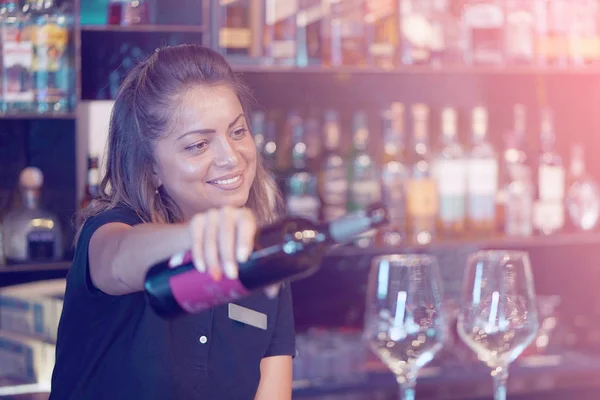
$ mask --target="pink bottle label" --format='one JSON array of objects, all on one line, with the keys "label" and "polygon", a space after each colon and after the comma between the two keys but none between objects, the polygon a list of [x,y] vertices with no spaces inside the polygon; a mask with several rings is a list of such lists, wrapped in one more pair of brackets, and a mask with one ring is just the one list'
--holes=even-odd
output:
[{"label": "pink bottle label", "polygon": [[[188,313],[196,313],[227,302],[246,296],[249,292],[238,279],[228,279],[224,275],[220,281],[215,281],[209,273],[202,273],[195,269],[188,271],[169,278],[169,282],[173,296],[177,303]],[[187,251],[173,256],[169,261],[169,266],[173,268],[192,261],[191,252]]]}]

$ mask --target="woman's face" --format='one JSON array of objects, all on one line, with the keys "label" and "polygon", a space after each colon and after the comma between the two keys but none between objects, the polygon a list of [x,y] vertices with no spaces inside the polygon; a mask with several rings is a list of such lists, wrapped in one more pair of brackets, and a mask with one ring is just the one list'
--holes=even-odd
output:
[{"label": "woman's face", "polygon": [[240,207],[246,204],[251,186],[255,178],[257,157],[255,145],[250,133],[241,105],[234,91],[225,84],[211,87],[196,86],[185,93],[174,117],[173,131],[157,142],[154,149],[155,163],[155,172],[158,182],[181,209],[185,218],[189,219],[196,213],[227,205]]}]

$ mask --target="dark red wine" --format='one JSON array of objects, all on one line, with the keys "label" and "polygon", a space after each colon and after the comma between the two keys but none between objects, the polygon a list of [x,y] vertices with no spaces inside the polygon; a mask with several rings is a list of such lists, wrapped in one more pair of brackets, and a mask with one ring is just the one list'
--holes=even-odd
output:
[{"label": "dark red wine", "polygon": [[287,217],[261,229],[256,235],[254,251],[246,263],[240,263],[238,279],[229,279],[225,276],[219,281],[214,281],[209,273],[201,273],[193,265],[190,251],[178,254],[151,267],[147,274],[145,282],[145,291],[150,304],[157,313],[164,317],[172,317],[180,314],[198,312],[245,296],[255,290],[286,280],[296,280],[314,273],[319,267],[324,254],[332,245],[348,242],[360,234],[387,223],[387,211],[382,205],[376,204],[363,210],[352,213],[326,224],[319,224],[301,217]]}]

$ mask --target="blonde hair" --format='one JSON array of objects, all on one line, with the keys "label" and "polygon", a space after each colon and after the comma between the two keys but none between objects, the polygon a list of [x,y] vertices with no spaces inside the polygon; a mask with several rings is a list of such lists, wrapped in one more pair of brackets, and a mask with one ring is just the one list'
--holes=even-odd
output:
[{"label": "blonde hair", "polygon": [[[125,205],[136,211],[143,222],[170,223],[183,221],[181,210],[162,188],[156,189],[153,180],[153,143],[168,131],[179,96],[190,88],[197,85],[204,86],[227,85],[235,91],[247,116],[253,99],[248,88],[234,72],[223,57],[213,50],[197,45],[179,45],[160,49],[132,68],[124,80],[117,95],[110,119],[106,158],[106,171],[101,180],[98,197],[89,207],[79,212],[76,219],[77,231],[75,241],[77,241],[83,224],[88,218],[120,205]],[[281,211],[281,197],[274,180],[258,154],[255,180],[251,187],[246,206],[253,210],[260,225],[273,221]]]}]

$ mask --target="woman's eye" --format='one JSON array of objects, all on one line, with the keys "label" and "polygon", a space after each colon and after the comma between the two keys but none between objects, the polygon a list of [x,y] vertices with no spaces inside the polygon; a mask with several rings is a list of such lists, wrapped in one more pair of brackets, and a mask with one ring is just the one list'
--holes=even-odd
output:
[{"label": "woman's eye", "polygon": [[247,129],[245,128],[240,128],[233,131],[232,136],[235,139],[239,139],[243,138],[246,134],[247,133]]},{"label": "woman's eye", "polygon": [[199,152],[203,150],[208,146],[207,142],[198,142],[186,147],[185,149],[188,151],[197,152]]}]

